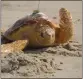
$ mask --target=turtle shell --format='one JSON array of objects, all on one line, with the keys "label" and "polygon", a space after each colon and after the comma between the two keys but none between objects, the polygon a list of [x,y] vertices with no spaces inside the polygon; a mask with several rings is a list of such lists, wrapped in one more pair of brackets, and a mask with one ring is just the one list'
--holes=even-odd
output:
[{"label": "turtle shell", "polygon": [[35,14],[34,16],[32,15],[30,15],[21,19],[17,21],[16,22],[15,24],[4,33],[4,36],[8,39],[14,41],[19,40],[23,39],[22,40],[26,39],[29,40],[29,46],[49,46],[54,44],[55,40],[55,31],[54,27],[57,27],[57,25],[52,23],[45,14],[44,14],[40,12],[40,13]]}]

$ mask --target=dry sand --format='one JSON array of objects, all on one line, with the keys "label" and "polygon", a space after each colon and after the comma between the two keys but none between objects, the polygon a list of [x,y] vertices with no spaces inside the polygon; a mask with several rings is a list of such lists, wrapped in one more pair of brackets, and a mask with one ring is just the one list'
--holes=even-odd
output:
[{"label": "dry sand", "polygon": [[[72,13],[74,25],[75,25],[74,31],[74,38],[73,40],[77,41],[80,43],[76,43],[72,42],[74,48],[68,49],[69,48],[59,47],[51,47],[42,49],[34,50],[29,50],[25,52],[8,55],[6,58],[2,58],[2,77],[8,78],[15,77],[27,77],[44,78],[82,78],[82,50],[81,46],[82,42],[82,2],[80,1],[41,1],[40,6],[40,10],[44,13],[48,15],[50,17],[55,17],[59,18],[58,16],[58,12],[61,7],[65,7],[66,8]],[[2,28],[0,29],[5,29],[5,30],[9,28],[14,22],[20,18],[21,18],[29,14],[35,9],[37,8],[38,1],[6,1],[2,1]]]}]

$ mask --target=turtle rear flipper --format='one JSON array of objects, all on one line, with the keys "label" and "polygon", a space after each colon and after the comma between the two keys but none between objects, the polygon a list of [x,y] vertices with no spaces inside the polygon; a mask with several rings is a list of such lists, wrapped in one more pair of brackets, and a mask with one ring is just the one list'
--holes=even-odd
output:
[{"label": "turtle rear flipper", "polygon": [[2,30],[0,31],[1,33],[1,44],[4,44],[12,42],[13,41],[8,40],[4,35],[4,32],[6,31]]},{"label": "turtle rear flipper", "polygon": [[4,44],[14,42],[12,40],[8,40],[4,35],[1,35],[1,44]]},{"label": "turtle rear flipper", "polygon": [[1,56],[5,56],[9,54],[10,53],[14,53],[19,51],[19,52],[23,50],[28,44],[28,40],[19,40],[15,41],[11,43],[1,45],[1,54],[2,52]]}]

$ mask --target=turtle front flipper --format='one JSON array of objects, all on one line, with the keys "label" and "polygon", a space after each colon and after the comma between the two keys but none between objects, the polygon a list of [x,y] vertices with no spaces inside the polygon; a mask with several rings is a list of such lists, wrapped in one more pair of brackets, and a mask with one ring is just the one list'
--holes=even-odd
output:
[{"label": "turtle front flipper", "polygon": [[1,55],[2,57],[8,55],[10,53],[14,53],[19,51],[20,52],[21,51],[28,45],[29,41],[27,40],[18,40],[11,43],[3,44],[1,46]]},{"label": "turtle front flipper", "polygon": [[73,34],[73,27],[72,16],[68,10],[64,8],[61,8],[59,12],[60,19],[60,23],[59,24],[60,28],[58,34],[59,36],[57,37],[59,37],[57,41],[58,43],[62,44],[66,43],[72,38]]}]

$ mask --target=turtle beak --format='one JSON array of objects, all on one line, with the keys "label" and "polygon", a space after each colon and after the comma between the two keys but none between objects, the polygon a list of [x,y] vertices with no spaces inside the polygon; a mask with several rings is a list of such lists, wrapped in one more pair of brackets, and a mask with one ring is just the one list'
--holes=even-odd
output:
[{"label": "turtle beak", "polygon": [[45,38],[49,41],[52,42],[52,41],[55,37],[55,31],[54,31],[51,29],[47,29],[45,34]]},{"label": "turtle beak", "polygon": [[[50,45],[52,45],[54,43],[55,39],[55,30],[50,28],[48,29],[47,29],[43,32],[41,32],[41,42],[40,43],[47,46]],[[40,40],[39,39],[39,41],[40,41]]]}]

